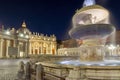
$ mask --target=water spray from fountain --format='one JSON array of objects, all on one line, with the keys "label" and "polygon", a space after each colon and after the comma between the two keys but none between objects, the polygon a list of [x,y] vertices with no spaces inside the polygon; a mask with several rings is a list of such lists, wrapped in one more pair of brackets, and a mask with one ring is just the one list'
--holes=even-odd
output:
[{"label": "water spray from fountain", "polygon": [[83,7],[94,5],[95,5],[95,0],[85,0],[83,4]]}]

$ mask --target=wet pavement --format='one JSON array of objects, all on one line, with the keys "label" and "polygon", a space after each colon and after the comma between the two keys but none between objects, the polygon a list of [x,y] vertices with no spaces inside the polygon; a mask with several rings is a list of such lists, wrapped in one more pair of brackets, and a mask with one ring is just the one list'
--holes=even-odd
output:
[{"label": "wet pavement", "polygon": [[29,60],[27,59],[0,59],[0,80],[15,80],[17,72],[19,68],[19,63],[20,61],[24,61],[25,63]]}]

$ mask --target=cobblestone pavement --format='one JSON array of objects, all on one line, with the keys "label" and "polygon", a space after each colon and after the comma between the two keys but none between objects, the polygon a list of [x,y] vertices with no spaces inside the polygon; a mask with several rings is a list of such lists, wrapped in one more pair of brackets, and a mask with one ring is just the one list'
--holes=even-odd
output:
[{"label": "cobblestone pavement", "polygon": [[18,69],[19,62],[22,61],[26,62],[29,60],[27,59],[0,59],[0,80],[15,80]]}]

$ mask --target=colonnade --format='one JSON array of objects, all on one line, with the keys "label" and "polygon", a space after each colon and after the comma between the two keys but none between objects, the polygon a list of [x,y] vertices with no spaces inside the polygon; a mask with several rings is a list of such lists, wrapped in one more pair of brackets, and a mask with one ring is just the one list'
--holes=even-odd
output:
[{"label": "colonnade", "polygon": [[[0,38],[0,58],[6,58],[4,57],[8,58],[12,56],[21,57],[27,57],[28,51],[28,43],[27,42],[19,41],[19,39],[16,43],[16,40],[12,39],[2,38]],[[20,48],[20,46],[21,42],[23,45],[21,47],[24,48],[27,48],[23,50],[24,49],[21,50]],[[21,52],[23,53],[21,56]]]}]

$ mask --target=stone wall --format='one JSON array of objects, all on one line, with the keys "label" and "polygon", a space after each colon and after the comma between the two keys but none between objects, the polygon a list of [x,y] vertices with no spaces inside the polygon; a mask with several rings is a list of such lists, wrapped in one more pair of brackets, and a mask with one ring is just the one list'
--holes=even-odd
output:
[{"label": "stone wall", "polygon": [[[57,75],[57,76],[65,78],[65,80],[97,80],[95,79],[103,80],[107,80],[105,79],[110,80],[119,80],[120,78],[120,74],[119,76],[120,72],[120,66],[81,66],[65,65],[61,65],[50,63],[42,62],[41,64],[43,65],[45,72],[49,73],[53,75]],[[58,80],[56,79],[50,79],[53,80]]]}]

